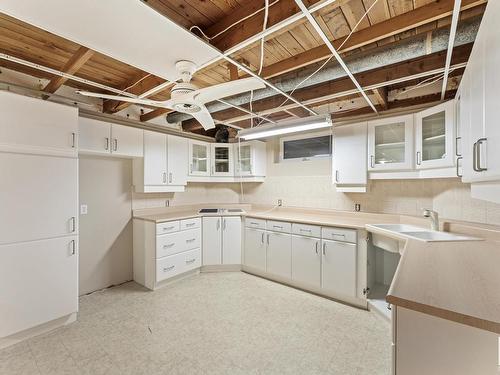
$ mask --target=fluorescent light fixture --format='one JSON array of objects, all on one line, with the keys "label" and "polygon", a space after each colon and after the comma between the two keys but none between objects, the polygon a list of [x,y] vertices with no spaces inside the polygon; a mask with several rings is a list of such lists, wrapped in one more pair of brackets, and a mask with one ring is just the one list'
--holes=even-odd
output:
[{"label": "fluorescent light fixture", "polygon": [[275,136],[323,128],[331,127],[332,123],[330,115],[318,115],[304,118],[300,118],[291,120],[280,121],[275,124],[270,124],[247,129],[239,131],[237,136],[242,139],[246,140],[250,140]]}]

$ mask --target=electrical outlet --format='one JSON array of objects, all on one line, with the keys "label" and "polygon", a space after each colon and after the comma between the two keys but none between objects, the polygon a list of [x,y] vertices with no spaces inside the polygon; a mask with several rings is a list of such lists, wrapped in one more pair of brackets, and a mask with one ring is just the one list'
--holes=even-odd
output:
[{"label": "electrical outlet", "polygon": [[80,207],[80,214],[82,215],[86,215],[88,212],[88,206],[86,204],[82,204]]},{"label": "electrical outlet", "polygon": [[277,205],[281,207],[283,202],[282,203],[282,199],[278,199],[277,203],[279,204]]},{"label": "electrical outlet", "polygon": [[355,206],[355,210],[356,212],[360,212],[361,210],[361,205],[358,203],[356,203]]}]

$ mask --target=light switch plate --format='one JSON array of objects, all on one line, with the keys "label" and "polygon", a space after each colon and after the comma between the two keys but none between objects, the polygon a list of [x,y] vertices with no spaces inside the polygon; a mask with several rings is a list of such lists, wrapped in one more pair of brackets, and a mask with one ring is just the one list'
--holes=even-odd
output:
[{"label": "light switch plate", "polygon": [[86,204],[82,204],[80,207],[80,214],[82,215],[86,215],[88,212],[88,206]]}]

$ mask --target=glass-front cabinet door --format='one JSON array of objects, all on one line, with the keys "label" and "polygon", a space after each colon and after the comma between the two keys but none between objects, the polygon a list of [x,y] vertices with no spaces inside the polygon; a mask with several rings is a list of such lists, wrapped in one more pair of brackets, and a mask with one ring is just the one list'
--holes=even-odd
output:
[{"label": "glass-front cabinet door", "polygon": [[209,143],[190,140],[189,143],[189,156],[190,160],[189,169],[189,174],[195,176],[210,176],[210,145]]},{"label": "glass-front cabinet door", "polygon": [[420,112],[416,114],[415,118],[416,122],[416,146],[415,161],[417,169],[433,168],[450,167],[454,165],[454,128],[455,102],[452,100],[447,102]]},{"label": "glass-front cabinet door", "polygon": [[378,170],[398,170],[411,169],[413,164],[412,152],[413,150],[413,115],[402,116],[382,119],[368,122],[368,169],[373,171]]},{"label": "glass-front cabinet door", "polygon": [[216,143],[211,145],[211,176],[234,176],[234,168],[233,149],[233,145],[228,143]]},{"label": "glass-front cabinet door", "polygon": [[249,144],[235,144],[235,151],[236,167],[235,172],[236,176],[252,175],[252,146]]}]

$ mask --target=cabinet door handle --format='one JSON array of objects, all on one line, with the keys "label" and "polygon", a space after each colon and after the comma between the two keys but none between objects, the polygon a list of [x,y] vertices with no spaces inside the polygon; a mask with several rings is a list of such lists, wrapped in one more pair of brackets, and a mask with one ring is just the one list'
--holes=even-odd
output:
[{"label": "cabinet door handle", "polygon": [[193,170],[193,166],[194,165],[190,164],[190,174],[192,174]]},{"label": "cabinet door handle", "polygon": [[77,232],[76,231],[76,217],[71,217],[70,222],[71,220],[71,233]]},{"label": "cabinet door handle", "polygon": [[419,151],[417,151],[416,156],[416,161],[417,165],[421,165],[421,152]]},{"label": "cabinet door handle", "polygon": [[458,152],[458,143],[460,139],[461,141],[462,137],[459,136],[455,138],[455,153],[457,157],[461,157],[462,155],[462,154]]},{"label": "cabinet door handle", "polygon": [[335,172],[335,182],[337,182],[338,184],[339,180],[339,172],[337,169]]},{"label": "cabinet door handle", "polygon": [[218,219],[217,222],[216,229],[219,230],[220,226],[220,219]]},{"label": "cabinet door handle", "polygon": [[223,230],[226,230],[226,219],[224,218],[222,218]]},{"label": "cabinet door handle", "polygon": [[315,251],[317,255],[318,253],[318,241],[316,241],[315,244]]},{"label": "cabinet door handle", "polygon": [[114,142],[114,151],[117,151],[118,145],[117,139],[115,137]]},{"label": "cabinet door handle", "polygon": [[162,177],[163,175],[163,183],[166,183],[167,181],[166,174],[167,176],[166,172],[163,172]]},{"label": "cabinet door handle", "polygon": [[172,183],[172,172],[170,172],[169,175],[169,183]]},{"label": "cabinet door handle", "polygon": [[323,255],[326,255],[326,242],[324,242],[322,247],[323,253]]},{"label": "cabinet door handle", "polygon": [[262,232],[261,239],[261,243],[264,244],[264,234],[265,236],[264,232]]},{"label": "cabinet door handle", "polygon": [[373,168],[374,168],[374,155],[371,155],[370,158],[370,167]]},{"label": "cabinet door handle", "polygon": [[462,173],[461,175],[459,171],[460,166],[460,162],[463,158],[462,156],[458,156],[456,160],[456,173],[457,177],[463,177]]},{"label": "cabinet door handle", "polygon": [[72,138],[72,143],[71,147],[74,148],[75,148],[76,144],[76,135],[73,131],[71,134]]},{"label": "cabinet door handle", "polygon": [[76,242],[75,240],[71,240],[70,242],[71,246],[71,255],[75,255],[76,253]]},{"label": "cabinet door handle", "polygon": [[482,143],[487,141],[487,139],[485,138],[480,138],[476,143],[476,151],[477,157],[476,155],[477,170],[478,172],[482,172],[487,170],[487,168],[485,168],[481,167],[481,145],[484,144]]},{"label": "cabinet door handle", "polygon": [[105,140],[105,150],[109,150],[109,141],[110,141],[108,137],[106,137]]},{"label": "cabinet door handle", "polygon": [[270,241],[270,237],[269,239],[270,235],[268,233],[267,235],[267,245],[269,245]]}]

